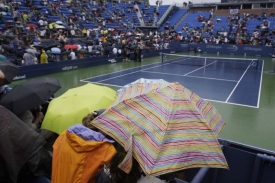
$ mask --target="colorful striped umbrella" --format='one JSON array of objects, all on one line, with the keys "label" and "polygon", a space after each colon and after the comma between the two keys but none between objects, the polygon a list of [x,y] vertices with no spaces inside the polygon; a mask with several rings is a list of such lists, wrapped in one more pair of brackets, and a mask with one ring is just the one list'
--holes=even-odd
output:
[{"label": "colorful striped umbrella", "polygon": [[150,86],[147,82],[137,82],[131,84],[123,89],[118,93],[117,99],[111,107],[93,121],[93,125],[112,137],[123,146],[127,153],[126,157],[119,166],[123,171],[128,172],[131,170],[132,162],[132,156],[138,161],[142,169],[145,174],[154,176],[189,168],[203,167],[222,168],[228,168],[226,161],[219,144],[217,137],[225,124],[217,110],[208,102],[178,83],[158,82],[151,82]]}]

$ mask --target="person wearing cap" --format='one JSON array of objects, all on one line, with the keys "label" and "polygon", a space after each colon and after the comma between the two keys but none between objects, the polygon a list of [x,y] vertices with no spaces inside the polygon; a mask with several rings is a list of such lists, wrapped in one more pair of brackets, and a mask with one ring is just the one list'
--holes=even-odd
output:
[{"label": "person wearing cap", "polygon": [[102,133],[95,131],[91,124],[93,119],[99,115],[103,110],[93,112],[84,117],[81,124],[77,124],[70,127],[59,136],[55,142],[53,146],[52,176],[51,181],[53,183],[65,183],[85,182],[94,183],[97,175],[103,169],[104,165],[108,165],[111,160],[116,153],[116,150],[113,145],[114,141],[105,137]]}]

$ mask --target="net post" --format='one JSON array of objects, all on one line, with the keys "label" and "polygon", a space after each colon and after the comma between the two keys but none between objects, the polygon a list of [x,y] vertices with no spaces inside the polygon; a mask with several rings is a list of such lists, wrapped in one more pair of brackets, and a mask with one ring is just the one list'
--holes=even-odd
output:
[{"label": "net post", "polygon": [[163,60],[163,53],[161,52],[159,52],[161,59],[161,61],[162,65],[164,61]]},{"label": "net post", "polygon": [[206,66],[207,61],[207,57],[205,57],[204,63],[205,61],[204,66]]}]

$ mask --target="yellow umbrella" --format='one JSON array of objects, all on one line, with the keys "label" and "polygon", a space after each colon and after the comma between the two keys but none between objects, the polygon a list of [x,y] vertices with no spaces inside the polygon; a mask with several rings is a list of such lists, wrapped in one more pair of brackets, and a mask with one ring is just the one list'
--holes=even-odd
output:
[{"label": "yellow umbrella", "polygon": [[116,92],[108,87],[92,84],[89,83],[83,86],[71,89],[70,89],[62,95],[55,99],[51,101],[44,119],[42,124],[42,128],[50,130],[59,134],[66,130],[70,126],[81,122],[83,117],[92,112],[98,109],[108,108],[116,99]]}]

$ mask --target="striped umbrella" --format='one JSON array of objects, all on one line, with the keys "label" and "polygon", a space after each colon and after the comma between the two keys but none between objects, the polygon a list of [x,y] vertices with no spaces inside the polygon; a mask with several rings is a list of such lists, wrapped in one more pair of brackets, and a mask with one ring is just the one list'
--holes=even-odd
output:
[{"label": "striped umbrella", "polygon": [[148,175],[160,175],[185,169],[199,167],[228,168],[226,161],[219,144],[217,137],[225,124],[217,110],[208,102],[178,83],[158,82],[151,82],[150,86],[147,82],[134,82],[120,91],[115,102],[101,115],[93,121],[93,125],[112,137],[123,146],[127,153],[126,157],[119,166],[126,173],[131,170],[132,162],[132,156],[138,161],[144,173]]}]

